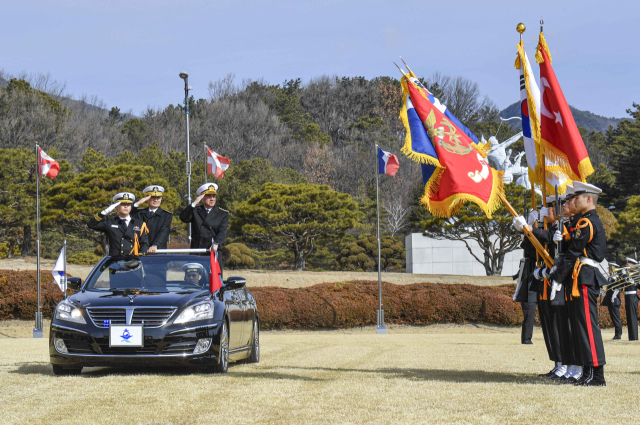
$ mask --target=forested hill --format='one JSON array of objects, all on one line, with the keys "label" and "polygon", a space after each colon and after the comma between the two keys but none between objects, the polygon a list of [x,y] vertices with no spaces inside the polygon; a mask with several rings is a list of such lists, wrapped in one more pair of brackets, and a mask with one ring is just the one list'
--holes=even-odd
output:
[{"label": "forested hill", "polygon": [[[577,125],[586,129],[595,131],[604,132],[611,126],[615,128],[622,118],[609,118],[592,113],[593,112],[579,110],[571,106],[570,107],[571,111]],[[503,118],[507,118],[516,116],[520,117],[520,102],[516,102],[501,111],[499,115]],[[521,129],[521,122],[513,120],[512,125],[513,128]]]}]

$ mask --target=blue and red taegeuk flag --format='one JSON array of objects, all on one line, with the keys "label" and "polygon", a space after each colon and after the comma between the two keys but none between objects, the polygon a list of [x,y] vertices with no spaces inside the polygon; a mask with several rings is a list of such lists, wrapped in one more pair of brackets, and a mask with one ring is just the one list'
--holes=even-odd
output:
[{"label": "blue and red taegeuk flag", "polygon": [[502,191],[502,180],[499,174],[489,166],[483,146],[479,146],[477,137],[467,128],[436,98],[420,82],[412,73],[402,77],[403,103],[400,118],[404,123],[407,134],[402,152],[410,158],[421,164],[425,191],[421,202],[432,214],[442,217],[450,217],[467,201],[475,203],[490,217],[492,212],[500,206],[499,195]]}]

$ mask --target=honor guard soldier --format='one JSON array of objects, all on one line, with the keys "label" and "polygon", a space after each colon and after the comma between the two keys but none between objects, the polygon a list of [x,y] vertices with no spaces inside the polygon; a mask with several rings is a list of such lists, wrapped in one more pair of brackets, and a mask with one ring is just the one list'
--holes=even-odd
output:
[{"label": "honor guard soldier", "polygon": [[[636,284],[635,286],[627,287],[624,292],[625,296],[625,307],[627,322],[629,341],[638,341],[638,306],[639,304],[638,289],[640,289],[640,284]],[[628,267],[637,266],[638,262],[632,258],[627,258],[628,263],[627,264]]]},{"label": "honor guard soldier", "polygon": [[601,287],[608,283],[597,267],[605,259],[606,239],[603,225],[596,212],[597,197],[602,191],[594,185],[574,181],[574,197],[572,201],[576,212],[575,218],[571,223],[569,231],[571,237],[567,250],[562,258],[549,274],[549,280],[559,282],[565,282],[571,277],[567,294],[574,301],[574,306],[571,310],[571,327],[574,341],[577,345],[584,371],[576,385],[595,386],[606,386],[603,368],[606,362],[598,315],[597,303]]},{"label": "honor guard soldier", "polygon": [[[146,226],[142,219],[130,217],[130,214],[132,205],[135,200],[135,196],[131,193],[127,192],[121,192],[113,197],[113,204],[90,219],[88,225],[91,229],[105,233],[107,237],[109,245],[109,251],[108,255],[113,257],[146,254],[149,248],[146,230]],[[116,208],[117,216],[112,218],[106,216]]]},{"label": "honor guard soldier", "polygon": [[620,340],[622,335],[622,323],[620,314],[621,298],[620,294],[620,290],[616,289],[609,289],[604,295],[601,305],[607,307],[615,331],[614,335],[613,340]]},{"label": "honor guard soldier", "polygon": [[[212,183],[206,183],[198,188],[197,193],[198,197],[180,213],[180,220],[185,223],[191,223],[192,237],[191,244],[191,248],[208,248],[212,246],[213,239],[213,248],[216,252],[220,245],[224,243],[227,235],[229,216],[229,212],[216,206],[218,184]],[[203,205],[197,205],[202,201]]]},{"label": "honor guard soldier", "polygon": [[[146,187],[143,191],[144,197],[134,204],[132,209],[131,216],[142,219],[146,224],[148,229],[149,253],[155,253],[157,249],[167,249],[167,244],[170,232],[171,223],[173,218],[172,214],[162,209],[161,206],[164,188],[158,185],[153,185]],[[148,202],[148,208],[143,209],[139,209],[139,205]]]}]

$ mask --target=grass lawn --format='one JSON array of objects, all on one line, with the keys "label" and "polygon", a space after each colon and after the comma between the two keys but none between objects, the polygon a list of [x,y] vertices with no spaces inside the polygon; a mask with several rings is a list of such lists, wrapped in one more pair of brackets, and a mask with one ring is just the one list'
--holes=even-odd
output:
[{"label": "grass lawn", "polygon": [[520,346],[519,328],[466,325],[437,325],[425,327],[390,327],[388,335],[376,335],[374,328],[322,331],[271,331],[261,333],[262,360],[259,364],[231,366],[228,375],[205,375],[196,371],[164,369],[85,369],[80,377],[54,377],[48,360],[47,339],[30,339],[31,321],[0,321],[0,421],[7,423],[122,424],[135,423],[273,423],[577,423],[632,423],[638,420],[637,396],[640,379],[640,344],[612,340],[613,330],[604,330],[607,364],[605,370],[608,386],[604,388],[586,388],[554,384],[536,376],[551,369],[539,327],[534,332],[534,345]]}]

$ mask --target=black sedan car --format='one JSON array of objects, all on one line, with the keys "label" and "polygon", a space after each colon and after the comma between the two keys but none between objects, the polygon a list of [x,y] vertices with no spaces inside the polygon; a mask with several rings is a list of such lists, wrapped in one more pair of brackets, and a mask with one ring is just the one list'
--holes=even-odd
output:
[{"label": "black sedan car", "polygon": [[78,291],[57,305],[50,329],[49,342],[50,359],[55,375],[80,374],[83,367],[108,366],[190,366],[203,368],[209,372],[227,373],[229,361],[258,362],[260,357],[259,336],[259,317],[255,299],[247,289],[245,278],[231,277],[224,281],[223,287],[212,295],[209,290],[209,256],[190,254],[159,254],[149,256],[121,258],[104,257],[95,267],[83,283],[77,278],[69,278],[68,287]]}]

